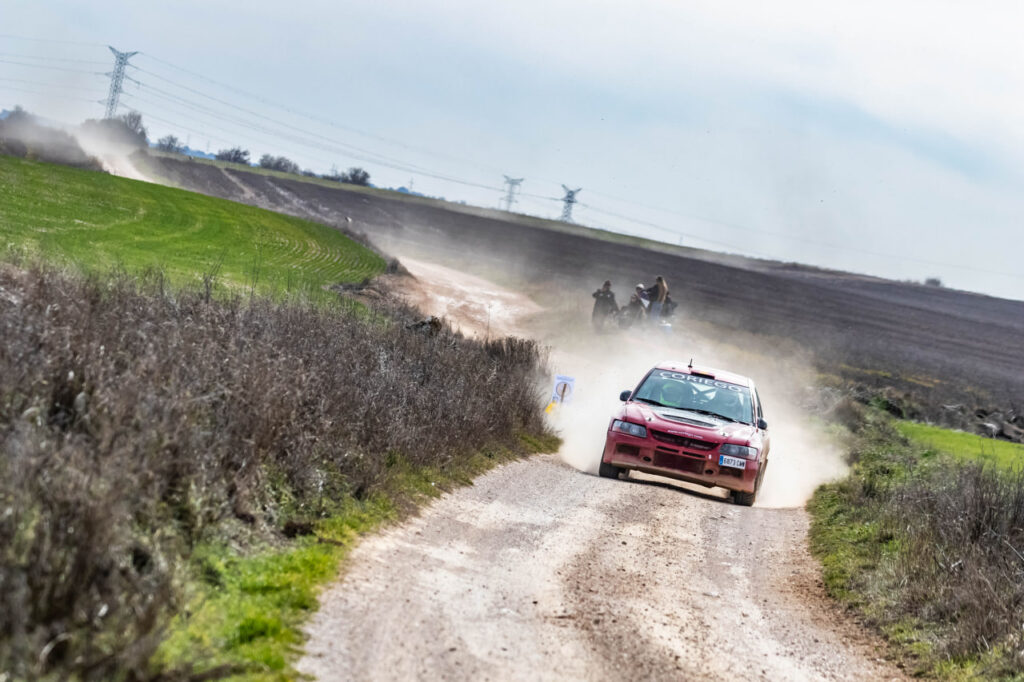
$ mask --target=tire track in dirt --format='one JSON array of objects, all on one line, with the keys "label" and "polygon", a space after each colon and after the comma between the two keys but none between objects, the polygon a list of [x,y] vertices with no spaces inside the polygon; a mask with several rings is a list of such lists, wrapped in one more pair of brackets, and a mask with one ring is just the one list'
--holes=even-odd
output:
[{"label": "tire track in dirt", "polygon": [[801,548],[806,519],[802,511],[732,507],[715,496],[693,493],[666,482],[613,481],[583,474],[547,455],[503,466],[433,504],[422,516],[366,541],[353,553],[345,579],[329,589],[307,630],[310,638],[299,670],[323,680],[685,679],[818,680],[901,679],[900,672],[877,656],[870,638],[828,609],[809,556]]}]

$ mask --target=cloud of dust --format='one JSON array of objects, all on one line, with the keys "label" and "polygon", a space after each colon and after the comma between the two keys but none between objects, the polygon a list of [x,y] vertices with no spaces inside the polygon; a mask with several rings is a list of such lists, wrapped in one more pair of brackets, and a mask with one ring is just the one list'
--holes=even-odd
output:
[{"label": "cloud of dust", "polygon": [[564,443],[559,455],[568,464],[586,473],[597,474],[608,423],[622,390],[634,388],[648,369],[661,360],[673,359],[736,372],[754,378],[763,402],[771,440],[769,465],[755,506],[764,507],[800,507],[820,484],[841,477],[847,468],[839,450],[801,408],[813,376],[805,360],[796,355],[777,350],[774,341],[751,334],[719,334],[709,325],[688,325],[677,319],[671,331],[649,326],[596,334],[577,313],[577,329],[567,331],[562,315],[560,329],[545,339],[552,347],[551,368],[557,373],[575,377],[576,383],[572,402],[556,408],[550,424],[559,431]]},{"label": "cloud of dust", "polygon": [[85,152],[99,161],[105,171],[116,176],[145,181],[151,180],[139,170],[131,160],[130,155],[139,148],[113,141],[109,136],[93,133],[84,128],[79,128],[73,133],[82,148]]},{"label": "cloud of dust", "polygon": [[486,300],[498,300],[498,294],[523,298],[524,292],[546,307],[541,314],[508,316],[506,330],[536,339],[550,348],[552,372],[576,378],[572,403],[556,408],[549,420],[564,440],[559,456],[572,467],[596,475],[609,422],[621,391],[634,388],[649,368],[666,359],[685,361],[693,358],[696,364],[736,372],[753,378],[763,402],[771,440],[769,465],[755,506],[764,507],[795,507],[803,504],[819,484],[841,477],[847,469],[841,453],[807,412],[802,403],[817,392],[806,390],[815,382],[811,364],[795,344],[783,339],[732,330],[690,319],[682,304],[670,331],[647,326],[596,333],[590,325],[590,285],[553,272],[542,281],[521,276],[525,265],[517,261],[517,253],[503,250],[501,262],[431,237],[417,243],[396,239],[390,246],[404,256],[415,252],[417,258],[453,269],[419,273],[427,295],[437,294],[435,302],[453,298],[465,301],[466,296],[447,296],[452,282],[464,278],[464,273],[476,271],[480,276],[473,285]]}]

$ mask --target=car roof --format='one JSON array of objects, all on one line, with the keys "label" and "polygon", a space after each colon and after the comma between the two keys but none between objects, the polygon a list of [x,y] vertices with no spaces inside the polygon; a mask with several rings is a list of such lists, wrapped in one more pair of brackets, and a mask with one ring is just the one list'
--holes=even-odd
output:
[{"label": "car roof", "polygon": [[654,369],[667,370],[685,374],[700,375],[726,382],[753,388],[754,383],[749,377],[726,371],[708,367],[693,365],[687,362],[667,360],[657,364]]}]

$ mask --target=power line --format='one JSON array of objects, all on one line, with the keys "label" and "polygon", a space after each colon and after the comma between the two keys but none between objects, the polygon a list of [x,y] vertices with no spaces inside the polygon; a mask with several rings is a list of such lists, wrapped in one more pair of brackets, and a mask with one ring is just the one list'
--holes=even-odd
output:
[{"label": "power line", "polygon": [[96,88],[91,88],[83,86],[45,83],[34,80],[0,77],[0,81],[27,84],[33,85],[37,87],[41,87],[65,90],[69,90],[69,89],[86,91],[90,92],[94,92]]},{"label": "power line", "polygon": [[103,47],[103,43],[97,43],[77,41],[72,41],[48,38],[40,38],[26,37],[9,34],[0,34],[0,39],[19,40],[21,41],[51,43],[95,47]]},{"label": "power line", "polygon": [[101,72],[70,68],[66,67],[52,66],[40,64],[34,64],[9,60],[5,59],[0,59],[0,63],[16,65],[31,68],[51,70],[86,74],[91,75],[106,75]]},{"label": "power line", "polygon": [[[144,57],[186,74],[294,115],[298,116],[347,132],[436,158],[445,158],[473,166],[478,169],[496,173],[502,172],[495,167],[490,167],[484,164],[447,153],[429,149],[339,123],[326,118],[290,107],[273,100],[179,66],[148,53],[141,53]],[[139,67],[132,65],[134,69]]]},{"label": "power line", "polygon": [[[133,65],[129,65],[140,72],[147,74],[173,86],[248,115],[322,140],[338,147],[345,147],[363,156],[356,156],[350,150],[342,153],[359,159],[405,172],[410,172],[448,182],[484,189],[500,191],[500,188],[437,173],[421,167],[386,157],[375,152],[330,138],[244,108],[186,85],[181,84]],[[321,143],[311,142],[306,138],[290,136],[292,140],[304,145],[319,149],[323,147]],[[165,91],[159,91],[168,96],[175,97],[192,106],[212,111],[208,108]],[[125,77],[141,86],[152,90],[157,88],[130,77]],[[269,133],[284,137],[283,133],[265,129]]]},{"label": "power line", "polygon": [[18,53],[0,53],[0,57],[11,57],[19,59],[27,59],[41,61],[48,61],[69,62],[83,64],[89,64],[102,65],[107,63],[99,60],[84,60],[80,59],[30,55]]},{"label": "power line", "polygon": [[76,101],[91,102],[95,102],[95,100],[79,96],[62,94],[58,93],[37,90],[16,86],[11,86],[0,84],[0,90],[16,92],[20,92],[39,95],[50,98],[58,98]]}]

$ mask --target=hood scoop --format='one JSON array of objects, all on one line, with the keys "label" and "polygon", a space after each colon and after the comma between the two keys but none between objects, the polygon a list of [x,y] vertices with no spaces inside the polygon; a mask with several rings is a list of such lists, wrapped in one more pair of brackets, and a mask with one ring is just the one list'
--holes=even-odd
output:
[{"label": "hood scoop", "polygon": [[721,426],[723,422],[713,418],[703,419],[699,419],[689,416],[692,413],[683,413],[664,411],[656,413],[661,417],[665,419],[689,425],[713,428]]}]

